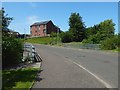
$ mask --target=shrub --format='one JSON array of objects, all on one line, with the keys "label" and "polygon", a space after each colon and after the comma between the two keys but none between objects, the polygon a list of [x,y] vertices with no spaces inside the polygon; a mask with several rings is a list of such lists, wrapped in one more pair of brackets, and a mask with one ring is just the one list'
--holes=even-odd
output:
[{"label": "shrub", "polygon": [[52,32],[50,35],[50,37],[57,37],[57,33]]},{"label": "shrub", "polygon": [[73,38],[73,34],[69,31],[65,32],[63,32],[60,34],[61,40],[63,43],[70,42],[71,42]]},{"label": "shrub", "polygon": [[92,44],[93,42],[89,39],[85,39],[81,42],[84,44],[87,43]]},{"label": "shrub", "polygon": [[98,44],[99,43],[99,39],[95,36],[97,35],[92,35],[87,39],[85,39],[81,42],[85,43],[94,44]]},{"label": "shrub", "polygon": [[114,37],[108,38],[106,39],[101,42],[101,49],[110,50],[119,48],[118,47],[118,37],[116,36],[112,36]]},{"label": "shrub", "polygon": [[16,65],[21,62],[22,58],[23,49],[22,42],[20,40],[13,37],[10,37],[3,35],[2,50],[2,64],[3,68],[4,68]]}]

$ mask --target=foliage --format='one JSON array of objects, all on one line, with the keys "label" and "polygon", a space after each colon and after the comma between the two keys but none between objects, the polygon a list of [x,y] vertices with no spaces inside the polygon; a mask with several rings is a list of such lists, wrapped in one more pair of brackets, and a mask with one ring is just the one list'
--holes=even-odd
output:
[{"label": "foliage", "polygon": [[73,41],[77,42],[81,42],[85,37],[85,26],[83,20],[82,22],[82,17],[78,14],[80,13],[78,13],[74,12],[76,13],[71,13],[71,16],[69,18],[69,27],[70,25],[69,31],[63,32],[60,34],[61,41],[65,43],[66,42],[73,42]]},{"label": "foliage", "polygon": [[82,43],[97,44],[101,44],[101,48],[104,49],[115,49],[119,47],[119,45],[120,41],[118,41],[118,37],[119,37],[120,34],[119,33],[117,37],[117,35],[114,35],[114,33],[115,27],[114,29],[115,24],[113,23],[112,19],[104,20],[105,21],[98,23],[100,24],[97,24],[92,27],[85,28],[84,22],[82,21],[82,17],[78,14],[80,13],[71,13],[71,16],[69,18],[69,27],[70,25],[69,31],[65,32],[61,34],[61,38],[62,42],[70,42],[75,41],[79,42],[77,41],[81,42],[82,40]]},{"label": "foliage", "polygon": [[92,27],[86,28],[86,40],[87,38],[86,42],[93,42],[93,44],[99,44],[99,43],[107,38],[109,38],[113,36],[114,36],[114,29],[115,31],[114,27],[115,25],[112,21],[112,19],[108,20],[106,20],[97,25],[95,25]]},{"label": "foliage", "polygon": [[8,17],[8,14],[5,15],[5,11],[3,7],[0,11],[1,14],[2,12],[2,30],[6,30],[9,25],[13,19],[14,18]]},{"label": "foliage", "polygon": [[118,49],[118,48],[120,45],[120,41],[118,39],[118,35],[115,35],[109,38],[107,38],[101,42],[101,48],[107,50]]},{"label": "foliage", "polygon": [[3,68],[8,67],[19,64],[20,63],[22,59],[22,54],[23,50],[22,46],[23,48],[22,43],[23,42],[19,42],[21,41],[13,37],[4,36],[3,38],[2,47],[2,60],[3,58],[2,62]]},{"label": "foliage", "polygon": [[4,8],[3,7],[1,13],[2,11],[2,20],[3,18],[2,23],[2,28],[3,26],[2,31],[2,63],[3,69],[7,67],[13,66],[21,62],[22,58],[21,60],[22,56],[23,49],[22,46],[22,42],[18,39],[17,39],[13,36],[9,34],[6,30],[12,19],[13,18],[11,18],[6,15],[5,14]]},{"label": "foliage", "polygon": [[[69,18],[69,27],[70,25],[69,31],[72,32],[73,35],[72,40],[74,41],[78,41],[76,42],[80,41],[81,42],[85,37],[85,26],[83,20],[82,22],[82,18],[79,14],[79,13],[74,12],[76,13],[71,13],[71,16]],[[67,35],[68,35],[68,34],[67,33]]]},{"label": "foliage", "polygon": [[30,87],[33,83],[35,79],[36,75],[39,70],[39,68],[25,68],[25,69],[11,70],[3,70],[2,73],[3,78],[2,76],[3,79],[2,86],[3,86],[2,89],[5,90],[15,90],[13,89],[18,88],[18,90],[21,88],[21,89],[26,90],[30,89]]},{"label": "foliage", "polygon": [[72,32],[68,31],[66,32],[62,32],[60,35],[61,40],[63,43],[67,42],[71,42],[73,40],[73,36]]},{"label": "foliage", "polygon": [[99,27],[101,26],[97,25],[92,26],[94,27],[90,27],[86,28],[86,33],[85,31],[86,37],[87,38],[88,38],[93,35],[97,34],[97,32],[98,32],[100,28]]},{"label": "foliage", "polygon": [[52,32],[50,36],[51,37],[57,37],[57,33]]},{"label": "foliage", "polygon": [[106,20],[103,22],[102,22],[99,24],[100,28],[100,32],[102,35],[102,36],[110,38],[110,37],[114,35],[114,33],[115,27],[114,29],[115,24],[113,22],[111,18],[110,20]]}]

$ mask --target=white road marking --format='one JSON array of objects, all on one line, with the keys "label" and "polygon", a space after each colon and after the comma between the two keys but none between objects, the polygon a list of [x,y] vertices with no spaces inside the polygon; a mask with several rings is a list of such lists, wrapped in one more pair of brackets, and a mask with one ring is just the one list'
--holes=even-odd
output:
[{"label": "white road marking", "polygon": [[93,76],[103,84],[104,84],[106,88],[113,88],[113,87],[100,78],[98,76],[91,72],[87,69],[81,65],[73,61],[69,60],[71,62],[83,69]]}]

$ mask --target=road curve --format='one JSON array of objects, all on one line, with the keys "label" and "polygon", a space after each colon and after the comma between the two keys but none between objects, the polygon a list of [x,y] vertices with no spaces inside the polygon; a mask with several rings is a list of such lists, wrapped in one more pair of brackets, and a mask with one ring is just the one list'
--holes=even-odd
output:
[{"label": "road curve", "polygon": [[103,51],[86,50],[78,49],[80,50],[74,49],[62,48],[40,45],[35,45],[37,51],[41,56],[43,60],[42,67],[43,70],[40,74],[39,72],[39,77],[37,81],[35,83],[33,87],[34,88],[103,88],[108,87],[117,88],[118,84],[117,79],[118,81],[118,74],[117,54],[102,52]]}]

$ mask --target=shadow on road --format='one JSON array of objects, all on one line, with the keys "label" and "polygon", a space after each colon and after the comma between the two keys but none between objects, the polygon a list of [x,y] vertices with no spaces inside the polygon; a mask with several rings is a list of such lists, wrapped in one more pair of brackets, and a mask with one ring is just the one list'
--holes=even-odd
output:
[{"label": "shadow on road", "polygon": [[39,82],[45,78],[40,78],[40,73],[44,70],[39,70],[39,71],[35,80],[35,82]]}]

